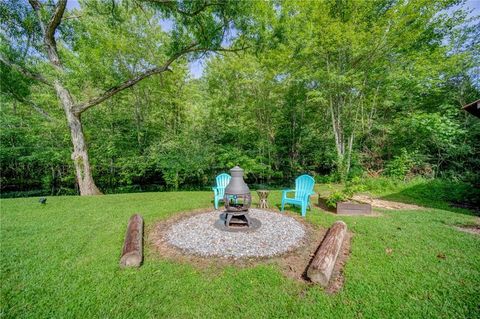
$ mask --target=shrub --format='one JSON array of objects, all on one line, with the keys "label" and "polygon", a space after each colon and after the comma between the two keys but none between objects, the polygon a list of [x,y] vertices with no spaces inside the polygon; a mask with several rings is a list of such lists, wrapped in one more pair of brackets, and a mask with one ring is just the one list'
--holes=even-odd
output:
[{"label": "shrub", "polygon": [[348,197],[343,191],[335,191],[331,193],[326,200],[326,202],[327,206],[331,208],[335,208],[338,202],[346,201],[344,200],[348,199]]},{"label": "shrub", "polygon": [[415,163],[413,155],[409,153],[403,148],[400,155],[395,156],[393,160],[390,161],[386,164],[385,173],[387,176],[399,179],[404,179],[413,167]]}]

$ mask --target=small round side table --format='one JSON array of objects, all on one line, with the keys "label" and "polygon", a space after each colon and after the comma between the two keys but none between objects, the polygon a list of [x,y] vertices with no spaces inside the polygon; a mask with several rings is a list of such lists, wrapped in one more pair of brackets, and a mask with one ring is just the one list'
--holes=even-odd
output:
[{"label": "small round side table", "polygon": [[269,208],[267,199],[269,194],[269,191],[267,190],[263,190],[257,190],[257,193],[259,197],[259,202],[258,207],[263,209],[267,209]]}]

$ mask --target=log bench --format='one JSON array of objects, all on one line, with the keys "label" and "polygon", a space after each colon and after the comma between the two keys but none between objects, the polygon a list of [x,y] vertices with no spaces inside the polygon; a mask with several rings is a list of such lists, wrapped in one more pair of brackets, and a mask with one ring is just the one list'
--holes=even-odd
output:
[{"label": "log bench", "polygon": [[143,218],[138,214],[134,214],[129,220],[126,233],[120,261],[120,267],[139,267],[142,261],[143,257]]},{"label": "log bench", "polygon": [[310,265],[307,270],[307,276],[312,282],[317,283],[324,287],[327,287],[344,240],[347,232],[347,225],[342,221],[336,221],[328,231],[318,249]]}]

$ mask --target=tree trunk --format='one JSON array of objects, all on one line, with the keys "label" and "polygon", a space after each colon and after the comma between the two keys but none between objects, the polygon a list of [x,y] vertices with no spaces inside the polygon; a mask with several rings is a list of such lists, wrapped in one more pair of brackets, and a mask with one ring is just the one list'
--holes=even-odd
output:
[{"label": "tree trunk", "polygon": [[80,193],[80,195],[99,195],[101,193],[95,184],[92,175],[83,130],[80,117],[80,112],[76,113],[74,110],[74,101],[68,89],[62,84],[61,80],[64,70],[57,48],[55,37],[55,33],[62,20],[67,4],[67,0],[62,0],[58,1],[47,25],[45,24],[41,12],[42,5],[40,1],[36,0],[28,0],[37,16],[39,22],[43,37],[44,46],[51,65],[58,72],[58,76],[53,82],[53,86],[60,102],[64,110],[70,130],[73,147],[72,159],[76,170],[76,178]]},{"label": "tree trunk", "polygon": [[353,130],[348,141],[348,150],[345,166],[346,176],[347,178],[350,171],[351,161],[352,150],[353,146],[354,134],[354,133]]},{"label": "tree trunk", "polygon": [[98,195],[102,194],[96,186],[92,176],[89,160],[80,114],[75,114],[73,111],[73,100],[67,89],[57,81],[54,86],[65,113],[70,130],[73,147],[73,151],[71,157],[74,163],[76,174],[76,179],[79,187],[80,195]]},{"label": "tree trunk", "polygon": [[[344,162],[344,147],[343,134],[343,130],[340,119],[340,111],[338,106],[334,104],[330,96],[330,110],[332,122],[332,127],[335,140],[335,144],[337,153],[336,165],[339,176],[342,183],[344,182],[346,178]],[[335,103],[337,104],[340,102],[336,101]]]}]

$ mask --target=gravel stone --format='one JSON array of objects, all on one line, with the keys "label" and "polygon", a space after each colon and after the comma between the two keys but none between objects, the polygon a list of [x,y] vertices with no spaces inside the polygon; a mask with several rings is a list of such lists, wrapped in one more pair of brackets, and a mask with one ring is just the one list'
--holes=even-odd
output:
[{"label": "gravel stone", "polygon": [[222,211],[214,211],[197,215],[180,221],[172,226],[165,234],[166,241],[170,244],[186,252],[206,257],[209,256],[238,258],[259,257],[270,257],[284,253],[300,245],[306,233],[304,226],[293,218],[281,213],[274,212],[256,209],[249,209],[249,216],[261,220],[261,227],[253,232],[230,232],[220,230],[214,227],[214,223],[218,220]]}]

